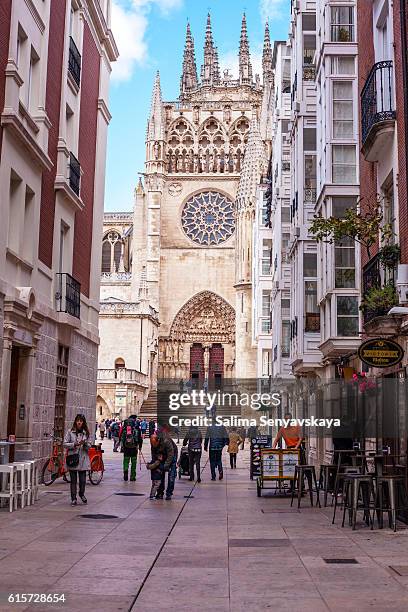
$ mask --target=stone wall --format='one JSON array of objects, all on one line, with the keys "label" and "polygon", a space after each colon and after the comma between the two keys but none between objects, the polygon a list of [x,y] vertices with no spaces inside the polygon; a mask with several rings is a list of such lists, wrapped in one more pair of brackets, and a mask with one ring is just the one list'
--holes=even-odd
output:
[{"label": "stone wall", "polygon": [[52,433],[54,422],[56,379],[58,347],[57,332],[57,327],[56,323],[50,320],[46,319],[41,328],[41,336],[37,346],[35,364],[35,376],[34,401],[31,418],[32,422],[32,456],[35,458],[43,458],[47,456],[51,449],[51,437],[43,435]]},{"label": "stone wall", "polygon": [[72,336],[70,351],[68,375],[68,385],[66,405],[66,428],[70,425],[78,412],[83,413],[86,417],[91,431],[93,431],[95,422],[96,390],[98,351],[98,347],[95,343],[80,335],[74,332]]}]

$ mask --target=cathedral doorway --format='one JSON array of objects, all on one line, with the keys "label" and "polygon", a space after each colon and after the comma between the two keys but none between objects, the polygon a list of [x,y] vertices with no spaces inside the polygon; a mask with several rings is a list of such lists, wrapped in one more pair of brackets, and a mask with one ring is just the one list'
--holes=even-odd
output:
[{"label": "cathedral doorway", "polygon": [[221,343],[217,343],[212,345],[210,349],[209,372],[209,386],[212,388],[219,389],[221,388],[224,375],[224,349]]},{"label": "cathedral doorway", "polygon": [[204,348],[202,344],[194,343],[190,349],[190,378],[193,384],[193,388],[197,388],[201,387],[204,380]]}]

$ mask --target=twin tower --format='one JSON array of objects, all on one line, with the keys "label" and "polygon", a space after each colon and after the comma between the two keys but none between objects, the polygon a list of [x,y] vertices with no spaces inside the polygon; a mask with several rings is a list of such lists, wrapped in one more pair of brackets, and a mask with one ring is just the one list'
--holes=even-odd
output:
[{"label": "twin tower", "polygon": [[[230,77],[226,73],[222,79],[220,72],[218,50],[214,43],[210,14],[208,13],[205,37],[204,50],[204,62],[201,68],[201,86],[211,86],[223,85]],[[180,94],[181,98],[189,96],[199,85],[195,53],[194,41],[189,23],[188,22],[183,62],[183,67],[180,86]],[[239,50],[239,74],[238,81],[240,85],[254,85],[253,70],[250,55],[246,17],[243,13]],[[263,73],[264,79],[272,76],[272,59],[269,27],[266,23],[263,58]]]}]

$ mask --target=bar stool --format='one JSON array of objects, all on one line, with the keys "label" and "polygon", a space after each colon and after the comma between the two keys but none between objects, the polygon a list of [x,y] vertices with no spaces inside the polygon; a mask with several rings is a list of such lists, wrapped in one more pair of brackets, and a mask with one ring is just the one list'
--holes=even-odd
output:
[{"label": "bar stool", "polygon": [[340,488],[339,484],[341,481],[342,487],[342,496],[341,507],[343,507],[344,499],[344,494],[343,490],[344,486],[344,479],[349,475],[360,475],[360,469],[355,467],[343,467],[344,471],[337,480],[338,475],[339,477],[338,471],[336,476],[337,488],[335,484],[334,497],[334,508],[332,520],[332,524],[334,524],[337,510],[339,492]]},{"label": "bar stool", "polygon": [[[342,527],[344,527],[346,512],[349,511],[349,523],[355,531],[357,512],[359,509],[363,509],[365,521],[373,530],[373,519],[370,512],[371,508],[370,503],[371,497],[375,504],[375,495],[372,475],[352,474],[348,474],[344,476],[344,483],[345,495],[343,513]],[[363,503],[359,506],[360,493]]]},{"label": "bar stool", "polygon": [[16,495],[16,483],[17,471],[16,467],[12,464],[0,464],[0,469],[1,481],[2,485],[0,491],[0,499],[9,499],[9,511],[12,512],[14,508],[15,501]]},{"label": "bar stool", "polygon": [[25,505],[30,505],[31,491],[31,464],[27,462],[14,462],[17,472],[15,495],[15,507],[17,510],[19,496],[21,501],[21,508],[25,508]]},{"label": "bar stool", "polygon": [[292,489],[291,504],[292,508],[295,492],[295,487],[297,486],[298,509],[300,506],[301,500],[304,488],[304,482],[305,478],[307,479],[311,505],[313,508],[313,482],[314,482],[317,500],[316,506],[321,507],[319,496],[319,490],[317,484],[315,469],[313,465],[295,465],[294,485]]},{"label": "bar stool", "polygon": [[334,492],[334,486],[330,487],[330,479],[336,478],[338,466],[335,464],[322,464],[320,467],[319,484],[319,488],[324,491],[324,507],[327,507],[327,498],[329,492]]},{"label": "bar stool", "polygon": [[[389,526],[395,533],[397,529],[397,518],[396,520],[397,510],[408,509],[408,496],[405,483],[405,478],[400,475],[383,475],[377,477],[377,488],[375,502],[375,508],[380,529],[383,528],[383,513],[388,511]],[[386,499],[387,506],[385,509],[383,504],[384,492]]]}]

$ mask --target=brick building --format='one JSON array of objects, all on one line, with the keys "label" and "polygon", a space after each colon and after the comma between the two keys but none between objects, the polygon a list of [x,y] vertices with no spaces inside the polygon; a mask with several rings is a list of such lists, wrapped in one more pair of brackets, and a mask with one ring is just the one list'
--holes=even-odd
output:
[{"label": "brick building", "polygon": [[60,435],[79,410],[92,421],[95,413],[97,365],[99,289],[107,127],[109,123],[108,96],[110,64],[119,55],[110,28],[111,0],[2,0],[0,7],[0,183],[2,219],[0,233],[0,438],[16,436],[15,457],[43,457],[50,451],[48,435],[54,430]]}]

